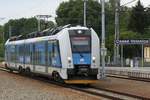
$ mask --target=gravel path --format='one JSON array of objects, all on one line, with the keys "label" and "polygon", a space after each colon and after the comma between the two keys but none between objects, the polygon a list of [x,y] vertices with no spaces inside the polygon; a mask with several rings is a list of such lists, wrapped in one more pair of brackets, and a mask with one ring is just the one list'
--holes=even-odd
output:
[{"label": "gravel path", "polygon": [[13,74],[6,72],[0,71],[0,100],[99,100],[104,98],[102,98],[96,97],[88,94],[73,90],[64,88],[62,87],[51,84],[36,80],[28,78],[14,74]]}]

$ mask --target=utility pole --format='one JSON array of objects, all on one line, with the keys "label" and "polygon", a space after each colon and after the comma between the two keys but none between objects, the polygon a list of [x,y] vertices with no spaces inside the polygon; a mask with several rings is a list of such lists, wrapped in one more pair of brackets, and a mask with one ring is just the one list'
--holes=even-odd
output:
[{"label": "utility pole", "polygon": [[118,64],[119,62],[119,57],[120,59],[119,52],[119,44],[118,46],[115,42],[117,40],[119,40],[120,33],[119,20],[119,16],[120,4],[120,0],[116,0],[115,7],[115,35],[114,46],[114,64]]},{"label": "utility pole", "polygon": [[39,22],[41,22],[39,18],[38,20],[38,30],[40,33],[41,27],[41,23]]},{"label": "utility pole", "polygon": [[44,19],[44,22],[45,20],[46,22],[45,18],[46,19],[49,20],[47,19],[51,17],[51,15],[36,15],[35,17],[37,18],[38,22],[38,31],[41,31],[41,19]]},{"label": "utility pole", "polygon": [[87,0],[84,0],[84,26],[86,27],[87,26],[86,23],[86,12],[87,4]]},{"label": "utility pole", "polygon": [[102,10],[101,11],[102,17],[101,21],[102,19],[102,33],[101,37],[102,35],[101,48],[101,59],[102,57],[101,61],[102,59],[102,64],[101,77],[104,78],[105,78],[105,58],[106,54],[105,41],[105,0],[101,0]]}]

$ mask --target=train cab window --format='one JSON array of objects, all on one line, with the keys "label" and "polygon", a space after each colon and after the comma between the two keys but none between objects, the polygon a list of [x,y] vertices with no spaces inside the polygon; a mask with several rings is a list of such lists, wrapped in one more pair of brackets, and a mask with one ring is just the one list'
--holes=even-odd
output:
[{"label": "train cab window", "polygon": [[69,32],[71,44],[73,54],[74,53],[80,53],[78,52],[82,53],[81,52],[87,53],[91,52],[91,39],[90,30],[70,30]]}]

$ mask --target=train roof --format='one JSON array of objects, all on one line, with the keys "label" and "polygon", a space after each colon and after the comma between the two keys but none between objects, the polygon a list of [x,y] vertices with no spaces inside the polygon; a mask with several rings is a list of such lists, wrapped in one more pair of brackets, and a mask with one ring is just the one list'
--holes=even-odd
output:
[{"label": "train roof", "polygon": [[20,43],[25,40],[28,40],[31,41],[29,40],[33,41],[30,39],[37,38],[38,40],[41,39],[42,40],[48,38],[46,37],[51,37],[51,38],[55,37],[56,39],[56,35],[60,33],[60,31],[65,30],[63,29],[70,30],[79,30],[77,29],[83,30],[87,30],[90,28],[79,26],[81,25],[76,26],[72,26],[69,24],[67,25],[66,25],[62,27],[62,26],[50,29],[47,29],[43,31],[39,32],[35,31],[37,32],[28,33],[30,34],[24,35],[14,36],[8,39],[6,43],[7,45],[9,42],[13,42],[12,43],[16,41],[20,41]]},{"label": "train roof", "polygon": [[71,26],[69,23],[68,25],[56,27],[51,29],[49,28],[40,32],[37,31],[29,33],[30,34],[16,36],[10,37],[9,40],[10,41],[22,40],[26,39],[39,37],[48,36],[55,35],[64,29],[73,30],[79,29],[83,30],[87,30],[88,28],[87,27],[83,27],[79,25],[77,26]]}]

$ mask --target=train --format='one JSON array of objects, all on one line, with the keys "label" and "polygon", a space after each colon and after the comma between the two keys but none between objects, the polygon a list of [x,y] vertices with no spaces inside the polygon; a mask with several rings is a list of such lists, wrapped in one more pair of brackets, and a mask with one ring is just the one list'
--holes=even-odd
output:
[{"label": "train", "polygon": [[45,30],[40,32],[33,32],[26,35],[14,36],[8,39],[5,44],[5,67],[11,71],[18,71],[18,73],[29,73],[27,74],[33,73],[43,75],[45,75],[54,79],[54,80],[63,82],[69,84],[90,84],[95,83],[99,79],[100,67],[100,41],[98,36],[96,32],[91,28],[89,28],[85,27],[77,25],[79,26],[64,25],[66,26],[61,26],[56,28],[48,29]]}]

